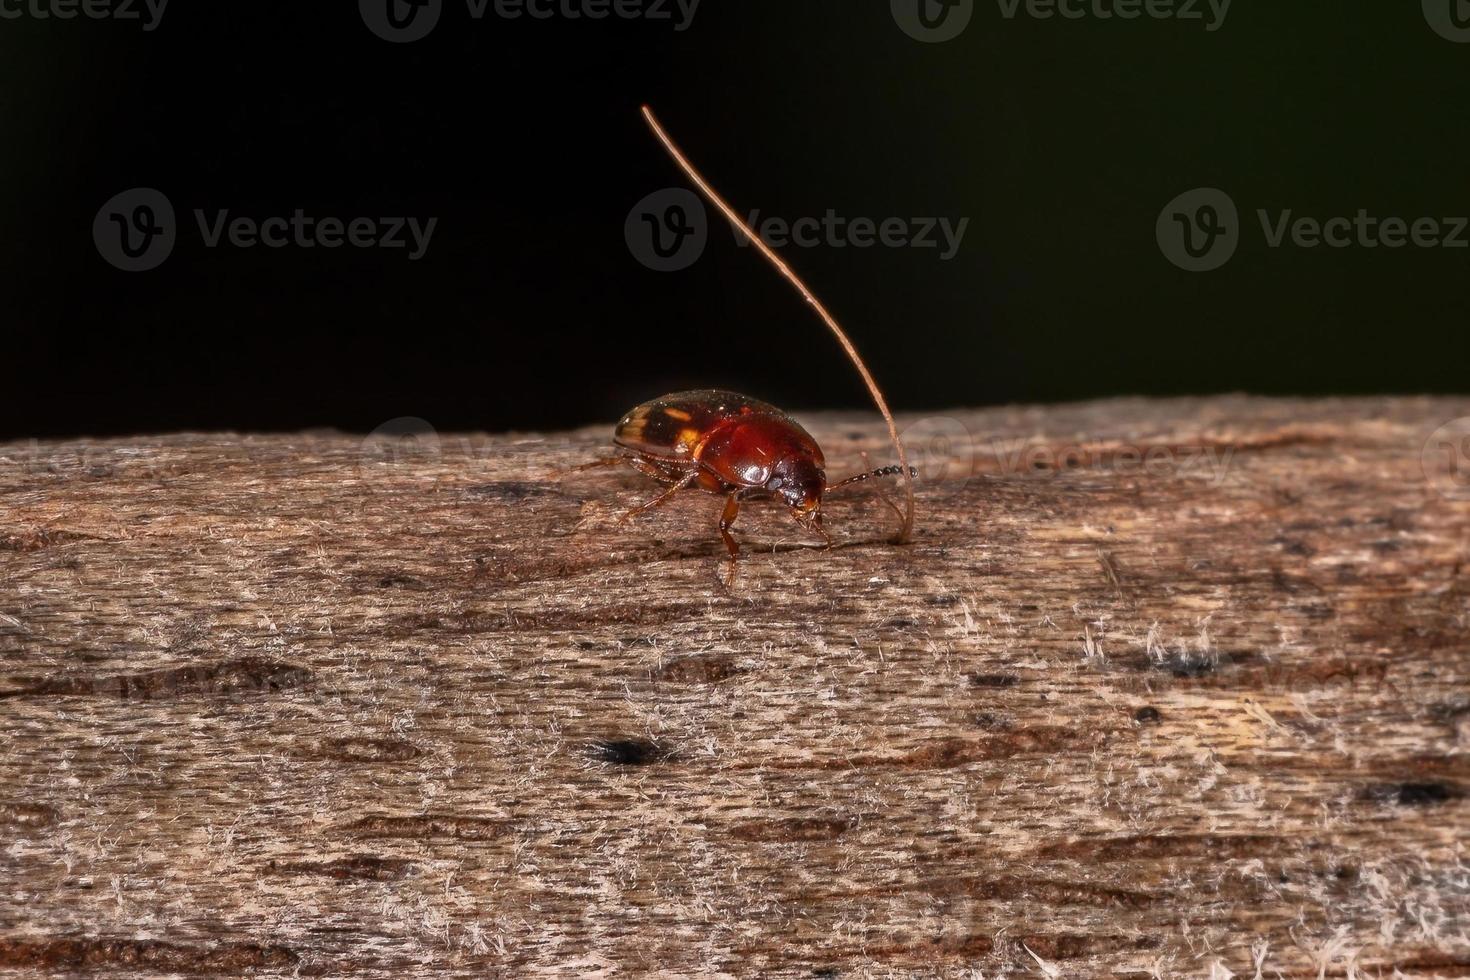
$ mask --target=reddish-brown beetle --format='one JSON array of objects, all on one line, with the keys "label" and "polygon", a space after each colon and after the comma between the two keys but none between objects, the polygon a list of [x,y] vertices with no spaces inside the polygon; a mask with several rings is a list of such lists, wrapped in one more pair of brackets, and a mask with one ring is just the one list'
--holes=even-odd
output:
[{"label": "reddish-brown beetle", "polygon": [[798,524],[832,542],[822,523],[822,499],[825,492],[876,476],[901,473],[901,466],[887,466],[828,485],[823,454],[815,439],[786,413],[764,402],[731,391],[699,390],[665,395],[634,408],[619,421],[612,439],[625,455],[608,463],[622,461],[669,486],[661,495],[627,512],[623,520],[658,506],[684,488],[698,488],[727,498],[718,527],[732,560],[738,557],[738,546],[730,531],[742,500],[755,496],[777,496],[788,506]]},{"label": "reddish-brown beetle", "polygon": [[907,500],[896,542],[908,540],[914,521],[913,477],[892,415],[877,384],[843,329],[802,281],[701,176],[659,124],[648,106],[642,107],[645,120],[669,154],[705,196],[801,294],[836,337],[862,377],[883,416],[899,459],[899,465],[883,467],[833,484],[826,483],[824,455],[815,440],[787,414],[766,403],[730,391],[704,390],[669,394],[634,408],[617,425],[613,440],[624,456],[591,464],[596,466],[626,462],[668,486],[660,496],[625,513],[623,520],[661,504],[683,489],[695,487],[727,497],[719,528],[732,561],[738,556],[738,546],[729,531],[742,500],[755,495],[779,496],[791,510],[799,524],[831,541],[822,525],[821,497],[828,491],[875,476],[903,475]]}]

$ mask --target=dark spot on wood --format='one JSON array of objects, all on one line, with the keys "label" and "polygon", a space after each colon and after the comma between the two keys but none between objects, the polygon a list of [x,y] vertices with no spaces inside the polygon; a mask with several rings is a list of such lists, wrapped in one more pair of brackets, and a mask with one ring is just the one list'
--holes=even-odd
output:
[{"label": "dark spot on wood", "polygon": [[960,603],[960,599],[957,595],[951,594],[935,594],[924,597],[923,602],[927,605],[943,608],[953,607]]},{"label": "dark spot on wood", "polygon": [[1470,714],[1470,696],[1431,704],[1428,709],[1429,717],[1439,723],[1453,723],[1461,717]]},{"label": "dark spot on wood", "polygon": [[1264,835],[1151,834],[1114,838],[1084,839],[1047,845],[1037,852],[1042,857],[1075,860],[1083,862],[1142,861],[1166,858],[1207,858],[1216,860],[1261,857],[1271,854],[1287,841],[1278,836]]},{"label": "dark spot on wood", "polygon": [[657,681],[684,683],[716,683],[726,680],[743,672],[733,655],[725,653],[710,653],[686,656],[667,661],[650,672],[651,678]]},{"label": "dark spot on wood", "polygon": [[368,816],[339,828],[337,833],[369,839],[400,838],[415,839],[489,840],[500,836],[506,831],[505,821],[497,819],[448,815],[421,815],[417,816]]},{"label": "dark spot on wood", "polygon": [[314,755],[346,762],[377,763],[409,761],[421,755],[421,750],[408,741],[394,738],[345,737],[325,740],[319,745]]},{"label": "dark spot on wood", "polygon": [[953,935],[939,935],[926,939],[918,939],[910,943],[881,945],[868,947],[869,954],[880,960],[905,960],[928,962],[938,958],[952,958],[971,959],[993,953],[995,946],[994,939],[990,935],[978,934],[957,934]]},{"label": "dark spot on wood", "polygon": [[1168,673],[1177,678],[1184,679],[1194,679],[1207,676],[1216,672],[1222,665],[1230,663],[1227,657],[1209,652],[1184,651],[1175,651],[1161,659],[1152,661],[1151,665],[1154,670]]},{"label": "dark spot on wood", "polygon": [[24,696],[85,696],[131,700],[166,700],[189,696],[258,695],[304,687],[311,683],[313,675],[309,669],[252,656],[225,661],[208,662],[131,674],[83,674],[61,675],[40,680],[28,686],[0,692],[0,698]]},{"label": "dark spot on wood", "polygon": [[503,481],[476,485],[463,489],[466,495],[507,502],[516,502],[536,497],[561,496],[561,491],[552,485],[529,482],[511,481]]},{"label": "dark spot on wood", "polygon": [[708,613],[708,608],[703,602],[676,602],[670,601],[620,604],[600,607],[566,607],[537,609],[530,608],[501,612],[466,610],[450,612],[409,612],[381,620],[378,627],[383,637],[411,639],[425,632],[435,632],[453,635],[473,635],[504,631],[576,631],[620,625],[661,626],[674,623],[699,620]]},{"label": "dark spot on wood", "polygon": [[974,743],[958,738],[935,739],[897,760],[899,765],[907,767],[944,769],[956,767],[970,762],[980,757],[978,746]]},{"label": "dark spot on wood", "polygon": [[1127,949],[1151,949],[1159,945],[1159,938],[1148,936],[1135,937],[1076,933],[1060,933],[1056,934],[1028,934],[1015,937],[1016,941],[1047,961],[1063,961]]},{"label": "dark spot on wood", "polygon": [[813,842],[834,840],[852,828],[854,822],[845,818],[788,818],[784,819],[760,819],[741,822],[731,828],[730,835],[740,840],[767,842]]},{"label": "dark spot on wood", "polygon": [[[917,887],[927,893],[943,897],[960,895],[990,901],[1037,901],[1052,905],[1082,905],[1100,907],[1124,907],[1141,908],[1171,897],[1166,893],[1156,894],[1078,881],[1056,880],[1039,877],[1008,876],[986,877],[971,875],[950,875],[920,881]],[[909,888],[885,890],[884,894],[908,894]]]},{"label": "dark spot on wood", "polygon": [[1135,721],[1141,724],[1158,724],[1161,720],[1161,713],[1156,707],[1150,706],[1145,706],[1138,709],[1134,714]]},{"label": "dark spot on wood", "polygon": [[297,954],[284,946],[231,942],[200,944],[180,944],[156,940],[110,939],[87,937],[27,937],[23,938],[0,938],[0,968],[14,969],[91,971],[98,970],[120,970],[177,973],[238,975],[245,970],[291,968],[299,961]]},{"label": "dark spot on wood", "polygon": [[597,761],[619,766],[642,766],[668,760],[672,756],[668,749],[652,741],[644,739],[611,739],[596,741],[589,746],[589,754]]},{"label": "dark spot on wood", "polygon": [[1439,805],[1463,798],[1465,794],[1463,789],[1453,784],[1442,782],[1405,782],[1373,785],[1367,788],[1362,794],[1365,799],[1380,803],[1419,807]]},{"label": "dark spot on wood", "polygon": [[1271,577],[1272,587],[1278,592],[1290,595],[1295,595],[1306,591],[1317,592],[1321,591],[1315,585],[1302,577],[1289,575],[1279,568],[1272,568]]},{"label": "dark spot on wood", "polygon": [[993,731],[1002,731],[1009,730],[1013,725],[1013,721],[1008,717],[992,712],[980,712],[971,717],[974,725],[980,728]]},{"label": "dark spot on wood", "polygon": [[1304,603],[1297,607],[1303,616],[1316,621],[1326,621],[1334,618],[1336,611],[1333,605],[1328,602],[1314,602],[1310,603]]},{"label": "dark spot on wood", "polygon": [[0,828],[15,829],[40,829],[52,826],[60,821],[60,811],[53,806],[23,802],[0,802]]},{"label": "dark spot on wood", "polygon": [[420,580],[404,574],[393,573],[379,577],[375,583],[376,587],[382,589],[399,588],[411,591],[423,591],[429,588],[427,584]]},{"label": "dark spot on wood", "polygon": [[20,533],[0,535],[0,551],[29,552],[38,551],[58,544],[81,539],[83,535],[61,530],[39,529]]},{"label": "dark spot on wood", "polygon": [[978,761],[1003,759],[1026,753],[1045,753],[1076,748],[1085,737],[1066,728],[1049,726],[1038,726],[972,740],[954,737],[933,739],[902,755],[857,755],[821,762],[819,768],[844,769],[863,766],[923,769],[942,769],[953,768]]},{"label": "dark spot on wood", "polygon": [[269,862],[268,871],[279,874],[294,874],[323,876],[338,880],[358,880],[383,881],[400,879],[413,872],[417,866],[405,859],[380,857],[371,855],[354,855],[349,857],[328,861],[279,863],[275,861]]},{"label": "dark spot on wood", "polygon": [[1007,688],[1016,686],[1020,681],[1019,675],[1011,673],[975,673],[970,675],[971,686],[985,688]]},{"label": "dark spot on wood", "polygon": [[1463,957],[1434,953],[1430,953],[1392,964],[1385,968],[1389,975],[1422,973],[1436,977],[1470,977],[1470,957]]}]

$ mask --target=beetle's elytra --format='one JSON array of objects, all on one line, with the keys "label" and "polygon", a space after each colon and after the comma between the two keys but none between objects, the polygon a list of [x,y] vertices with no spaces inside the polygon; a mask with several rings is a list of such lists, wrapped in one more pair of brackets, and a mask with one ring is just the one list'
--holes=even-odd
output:
[{"label": "beetle's elytra", "polygon": [[886,467],[830,485],[826,481],[824,456],[816,440],[789,415],[768,403],[734,392],[718,390],[695,390],[666,395],[633,408],[618,422],[612,441],[623,453],[621,460],[668,486],[662,494],[625,514],[623,520],[659,505],[684,488],[698,488],[727,498],[718,527],[731,558],[738,558],[738,546],[730,531],[743,500],[758,496],[776,497],[786,504],[798,524],[830,541],[822,523],[822,497],[828,490],[867,478],[901,472],[901,467]]}]

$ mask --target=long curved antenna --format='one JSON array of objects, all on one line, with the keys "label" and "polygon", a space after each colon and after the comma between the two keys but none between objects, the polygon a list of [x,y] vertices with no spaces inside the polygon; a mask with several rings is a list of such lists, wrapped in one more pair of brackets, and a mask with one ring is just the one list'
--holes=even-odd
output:
[{"label": "long curved antenna", "polygon": [[642,113],[648,125],[673,159],[703,194],[761,253],[797,290],[835,336],[856,367],[886,423],[899,459],[906,490],[906,504],[901,528],[894,543],[904,543],[911,537],[915,518],[915,495],[912,470],[909,466],[893,416],[876,382],[851,341],[832,315],[788,265],[770,248],[708,183],[684,155],[661,126],[648,105],[642,105]]}]

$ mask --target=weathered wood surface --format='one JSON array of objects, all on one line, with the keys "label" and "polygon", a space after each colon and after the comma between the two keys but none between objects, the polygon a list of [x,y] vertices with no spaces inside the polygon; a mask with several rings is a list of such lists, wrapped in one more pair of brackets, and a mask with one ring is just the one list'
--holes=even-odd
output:
[{"label": "weathered wood surface", "polygon": [[[645,478],[610,470],[556,482],[554,469],[597,457],[608,433],[439,439],[397,449],[350,435],[198,436],[0,446],[0,967],[34,973],[602,975],[959,976],[1470,976],[1470,567],[1470,504],[1436,491],[1420,470],[1424,441],[1441,423],[1470,414],[1470,400],[1285,401],[1227,398],[960,412],[919,428],[952,439],[947,473],[938,440],[913,438],[924,481],[917,541],[901,548],[882,543],[895,518],[868,489],[829,503],[836,549],[812,547],[774,507],[748,506],[739,525],[748,557],[733,590],[722,586],[716,498],[694,493],[623,529],[615,517],[650,492]],[[888,456],[874,418],[811,417],[837,474]]]}]

